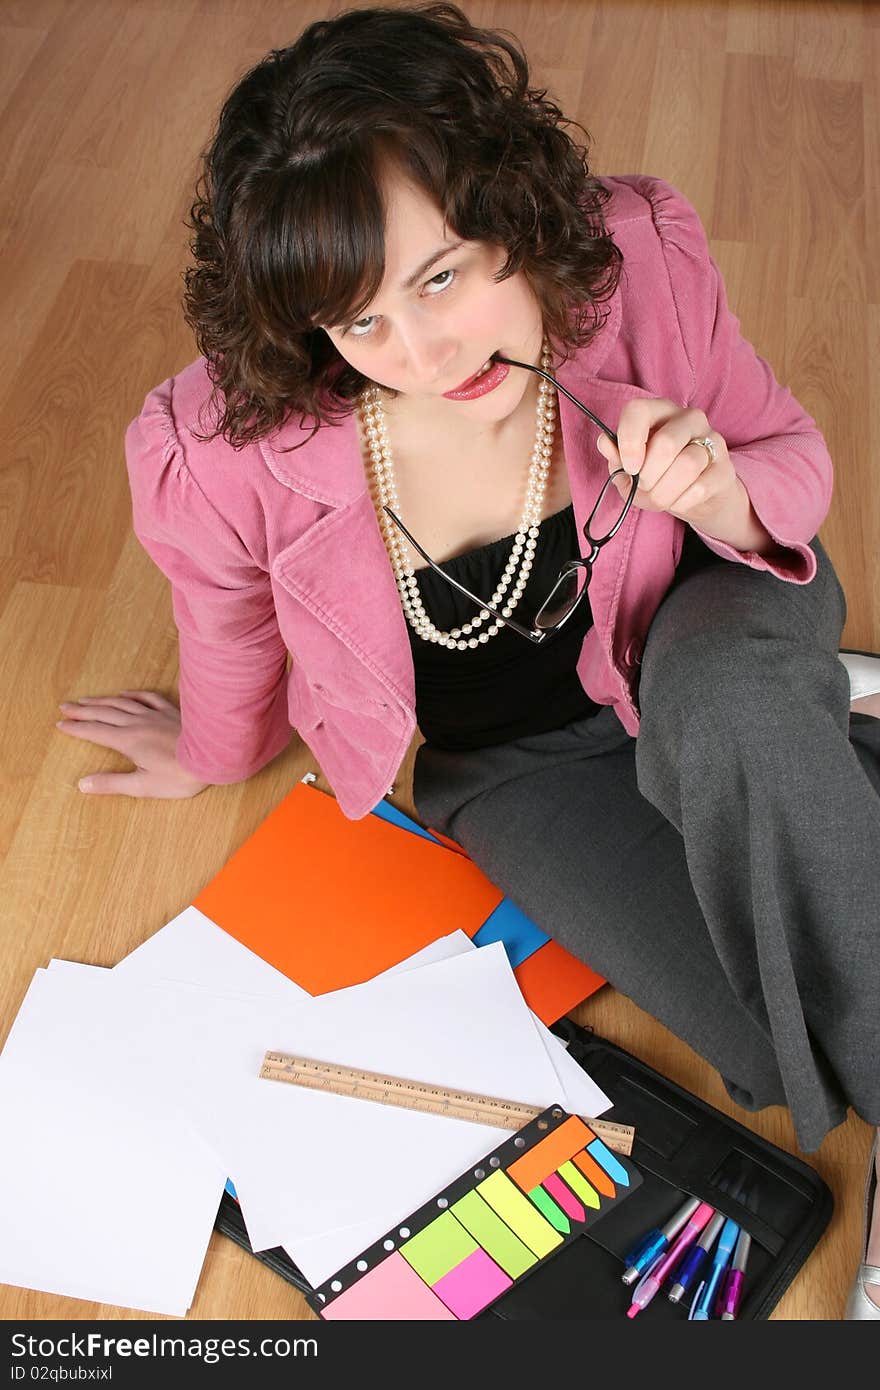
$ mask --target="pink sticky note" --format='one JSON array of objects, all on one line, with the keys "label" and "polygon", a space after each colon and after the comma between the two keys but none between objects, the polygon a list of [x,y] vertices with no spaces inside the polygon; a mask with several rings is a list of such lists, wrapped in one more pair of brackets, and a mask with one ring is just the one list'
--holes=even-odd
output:
[{"label": "pink sticky note", "polygon": [[513,1281],[481,1248],[474,1251],[434,1284],[434,1290],[459,1320],[466,1320],[475,1316],[511,1286]]},{"label": "pink sticky note", "polygon": [[355,1284],[332,1301],[320,1315],[326,1320],[455,1320],[455,1314],[436,1296],[401,1255],[396,1251],[369,1271]]}]

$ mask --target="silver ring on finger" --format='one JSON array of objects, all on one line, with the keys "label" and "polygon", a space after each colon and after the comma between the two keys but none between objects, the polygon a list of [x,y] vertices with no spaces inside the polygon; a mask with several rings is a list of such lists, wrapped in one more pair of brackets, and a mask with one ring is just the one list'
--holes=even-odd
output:
[{"label": "silver ring on finger", "polygon": [[689,440],[689,444],[697,444],[704,448],[707,452],[710,465],[714,463],[716,458],[716,451],[715,446],[710,436],[707,435],[702,437],[694,437]]}]

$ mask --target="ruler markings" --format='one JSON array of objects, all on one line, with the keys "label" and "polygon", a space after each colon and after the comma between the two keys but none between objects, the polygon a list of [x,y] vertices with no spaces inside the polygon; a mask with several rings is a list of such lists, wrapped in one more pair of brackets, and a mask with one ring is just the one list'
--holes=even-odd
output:
[{"label": "ruler markings", "polygon": [[[267,1051],[260,1072],[260,1077],[332,1093],[514,1130],[519,1129],[540,1114],[544,1108],[429,1084],[360,1069],[272,1051]],[[630,1156],[635,1131],[633,1127],[599,1118],[582,1117],[596,1135],[612,1149]]]}]

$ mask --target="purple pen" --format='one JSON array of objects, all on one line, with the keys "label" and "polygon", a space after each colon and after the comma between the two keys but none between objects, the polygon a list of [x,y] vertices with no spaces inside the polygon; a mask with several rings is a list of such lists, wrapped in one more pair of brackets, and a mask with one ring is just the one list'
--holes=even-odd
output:
[{"label": "purple pen", "polygon": [[721,1320],[733,1320],[737,1319],[742,1296],[742,1289],[751,1242],[751,1238],[745,1230],[740,1230],[728,1273],[719,1303]]},{"label": "purple pen", "polygon": [[634,1318],[642,1308],[646,1307],[654,1297],[669,1274],[677,1264],[681,1256],[693,1243],[701,1233],[714,1214],[714,1209],[708,1203],[700,1203],[690,1219],[665,1254],[658,1259],[642,1277],[636,1285],[630,1307],[627,1312],[628,1318]]}]

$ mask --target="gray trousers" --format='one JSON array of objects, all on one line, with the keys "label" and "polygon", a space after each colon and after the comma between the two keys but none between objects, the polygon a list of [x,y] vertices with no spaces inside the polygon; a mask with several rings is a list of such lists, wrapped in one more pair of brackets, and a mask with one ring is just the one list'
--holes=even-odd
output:
[{"label": "gray trousers", "polygon": [[642,722],[637,739],[628,736],[610,709],[557,730],[474,751],[452,752],[422,745],[415,763],[414,798],[421,821],[458,841],[496,886],[546,932],[669,1028],[718,1069],[732,1098],[751,1111],[775,1103],[789,1106],[801,1149],[812,1152],[851,1107],[868,1123],[880,1125],[880,720],[849,713],[849,677],[836,655],[846,611],[844,595],[827,555],[817,540],[818,573],[809,585],[795,585],[717,558],[673,587],[655,616],[644,653],[639,693]]}]

